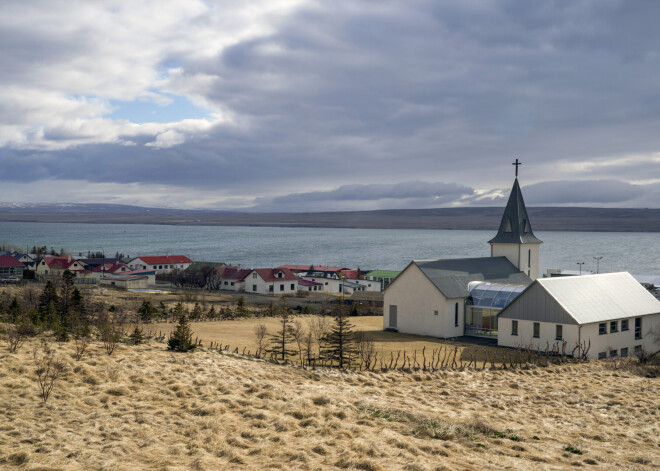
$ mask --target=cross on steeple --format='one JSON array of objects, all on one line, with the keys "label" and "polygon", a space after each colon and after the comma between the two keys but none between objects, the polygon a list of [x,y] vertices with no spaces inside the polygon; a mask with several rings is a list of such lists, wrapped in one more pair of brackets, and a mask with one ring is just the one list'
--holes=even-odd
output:
[{"label": "cross on steeple", "polygon": [[511,164],[513,165],[517,168],[515,168],[515,176],[517,179],[518,175],[518,166],[521,165],[522,165],[522,163],[518,161],[517,157],[516,160],[514,163]]}]

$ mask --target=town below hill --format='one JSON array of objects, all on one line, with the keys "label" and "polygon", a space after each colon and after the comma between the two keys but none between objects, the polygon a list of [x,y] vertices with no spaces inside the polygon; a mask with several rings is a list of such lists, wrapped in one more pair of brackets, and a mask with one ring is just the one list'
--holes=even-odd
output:
[{"label": "town below hill", "polygon": [[[502,212],[501,207],[480,207],[359,211],[301,213],[255,213],[220,211],[152,208],[124,205],[86,204],[5,204],[0,204],[0,221],[27,222],[46,222],[193,225],[220,226],[330,227],[335,228],[396,229],[490,230],[499,226]],[[536,231],[650,232],[660,232],[660,209],[638,208],[541,207],[528,207],[528,212]]]}]

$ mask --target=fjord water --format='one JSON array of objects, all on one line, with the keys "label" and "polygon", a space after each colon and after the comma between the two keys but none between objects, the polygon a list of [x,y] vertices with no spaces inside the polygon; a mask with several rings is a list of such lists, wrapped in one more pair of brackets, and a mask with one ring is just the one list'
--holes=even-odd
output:
[{"label": "fjord water", "polygon": [[[110,257],[118,251],[127,255],[184,254],[197,261],[218,261],[252,267],[266,267],[284,264],[306,264],[401,270],[412,260],[490,256],[490,248],[487,242],[497,231],[353,229],[268,227],[184,226],[125,224],[91,224],[0,222],[0,244],[12,245],[25,249],[35,245],[62,248],[73,254],[90,251],[102,251]],[[596,261],[593,257],[602,256],[600,272],[627,271],[637,274],[660,274],[660,233],[564,232],[534,232],[544,242],[541,247],[540,265],[542,275],[548,268],[579,269],[578,262],[584,262],[583,270],[596,270]]]}]

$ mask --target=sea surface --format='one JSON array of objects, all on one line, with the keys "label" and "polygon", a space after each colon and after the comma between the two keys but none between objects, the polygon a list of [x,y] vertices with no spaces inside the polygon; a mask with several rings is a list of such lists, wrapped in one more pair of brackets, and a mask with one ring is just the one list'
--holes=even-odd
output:
[{"label": "sea surface", "polygon": [[[101,251],[111,257],[118,251],[130,256],[168,254],[184,254],[197,261],[216,261],[252,267],[267,267],[285,264],[306,264],[355,267],[363,269],[382,269],[401,270],[412,260],[490,256],[490,247],[487,242],[497,231],[354,229],[319,228],[244,227],[93,224],[0,222],[0,245],[12,245],[25,250],[35,245],[62,248],[73,254]],[[636,274],[660,274],[660,233],[553,232],[534,232],[542,240],[540,261],[541,275],[549,268],[580,270],[579,262],[584,262],[582,270],[596,271],[596,257],[603,257],[599,264],[600,272],[627,271]]]}]

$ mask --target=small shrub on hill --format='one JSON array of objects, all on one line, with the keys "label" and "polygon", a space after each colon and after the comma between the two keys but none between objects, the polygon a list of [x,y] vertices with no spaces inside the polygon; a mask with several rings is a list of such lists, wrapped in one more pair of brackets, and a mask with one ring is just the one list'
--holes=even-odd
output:
[{"label": "small shrub on hill", "polygon": [[179,322],[175,331],[171,333],[168,342],[168,350],[183,352],[187,352],[195,349],[197,345],[194,343],[190,323],[186,314],[182,313],[179,318]]}]

